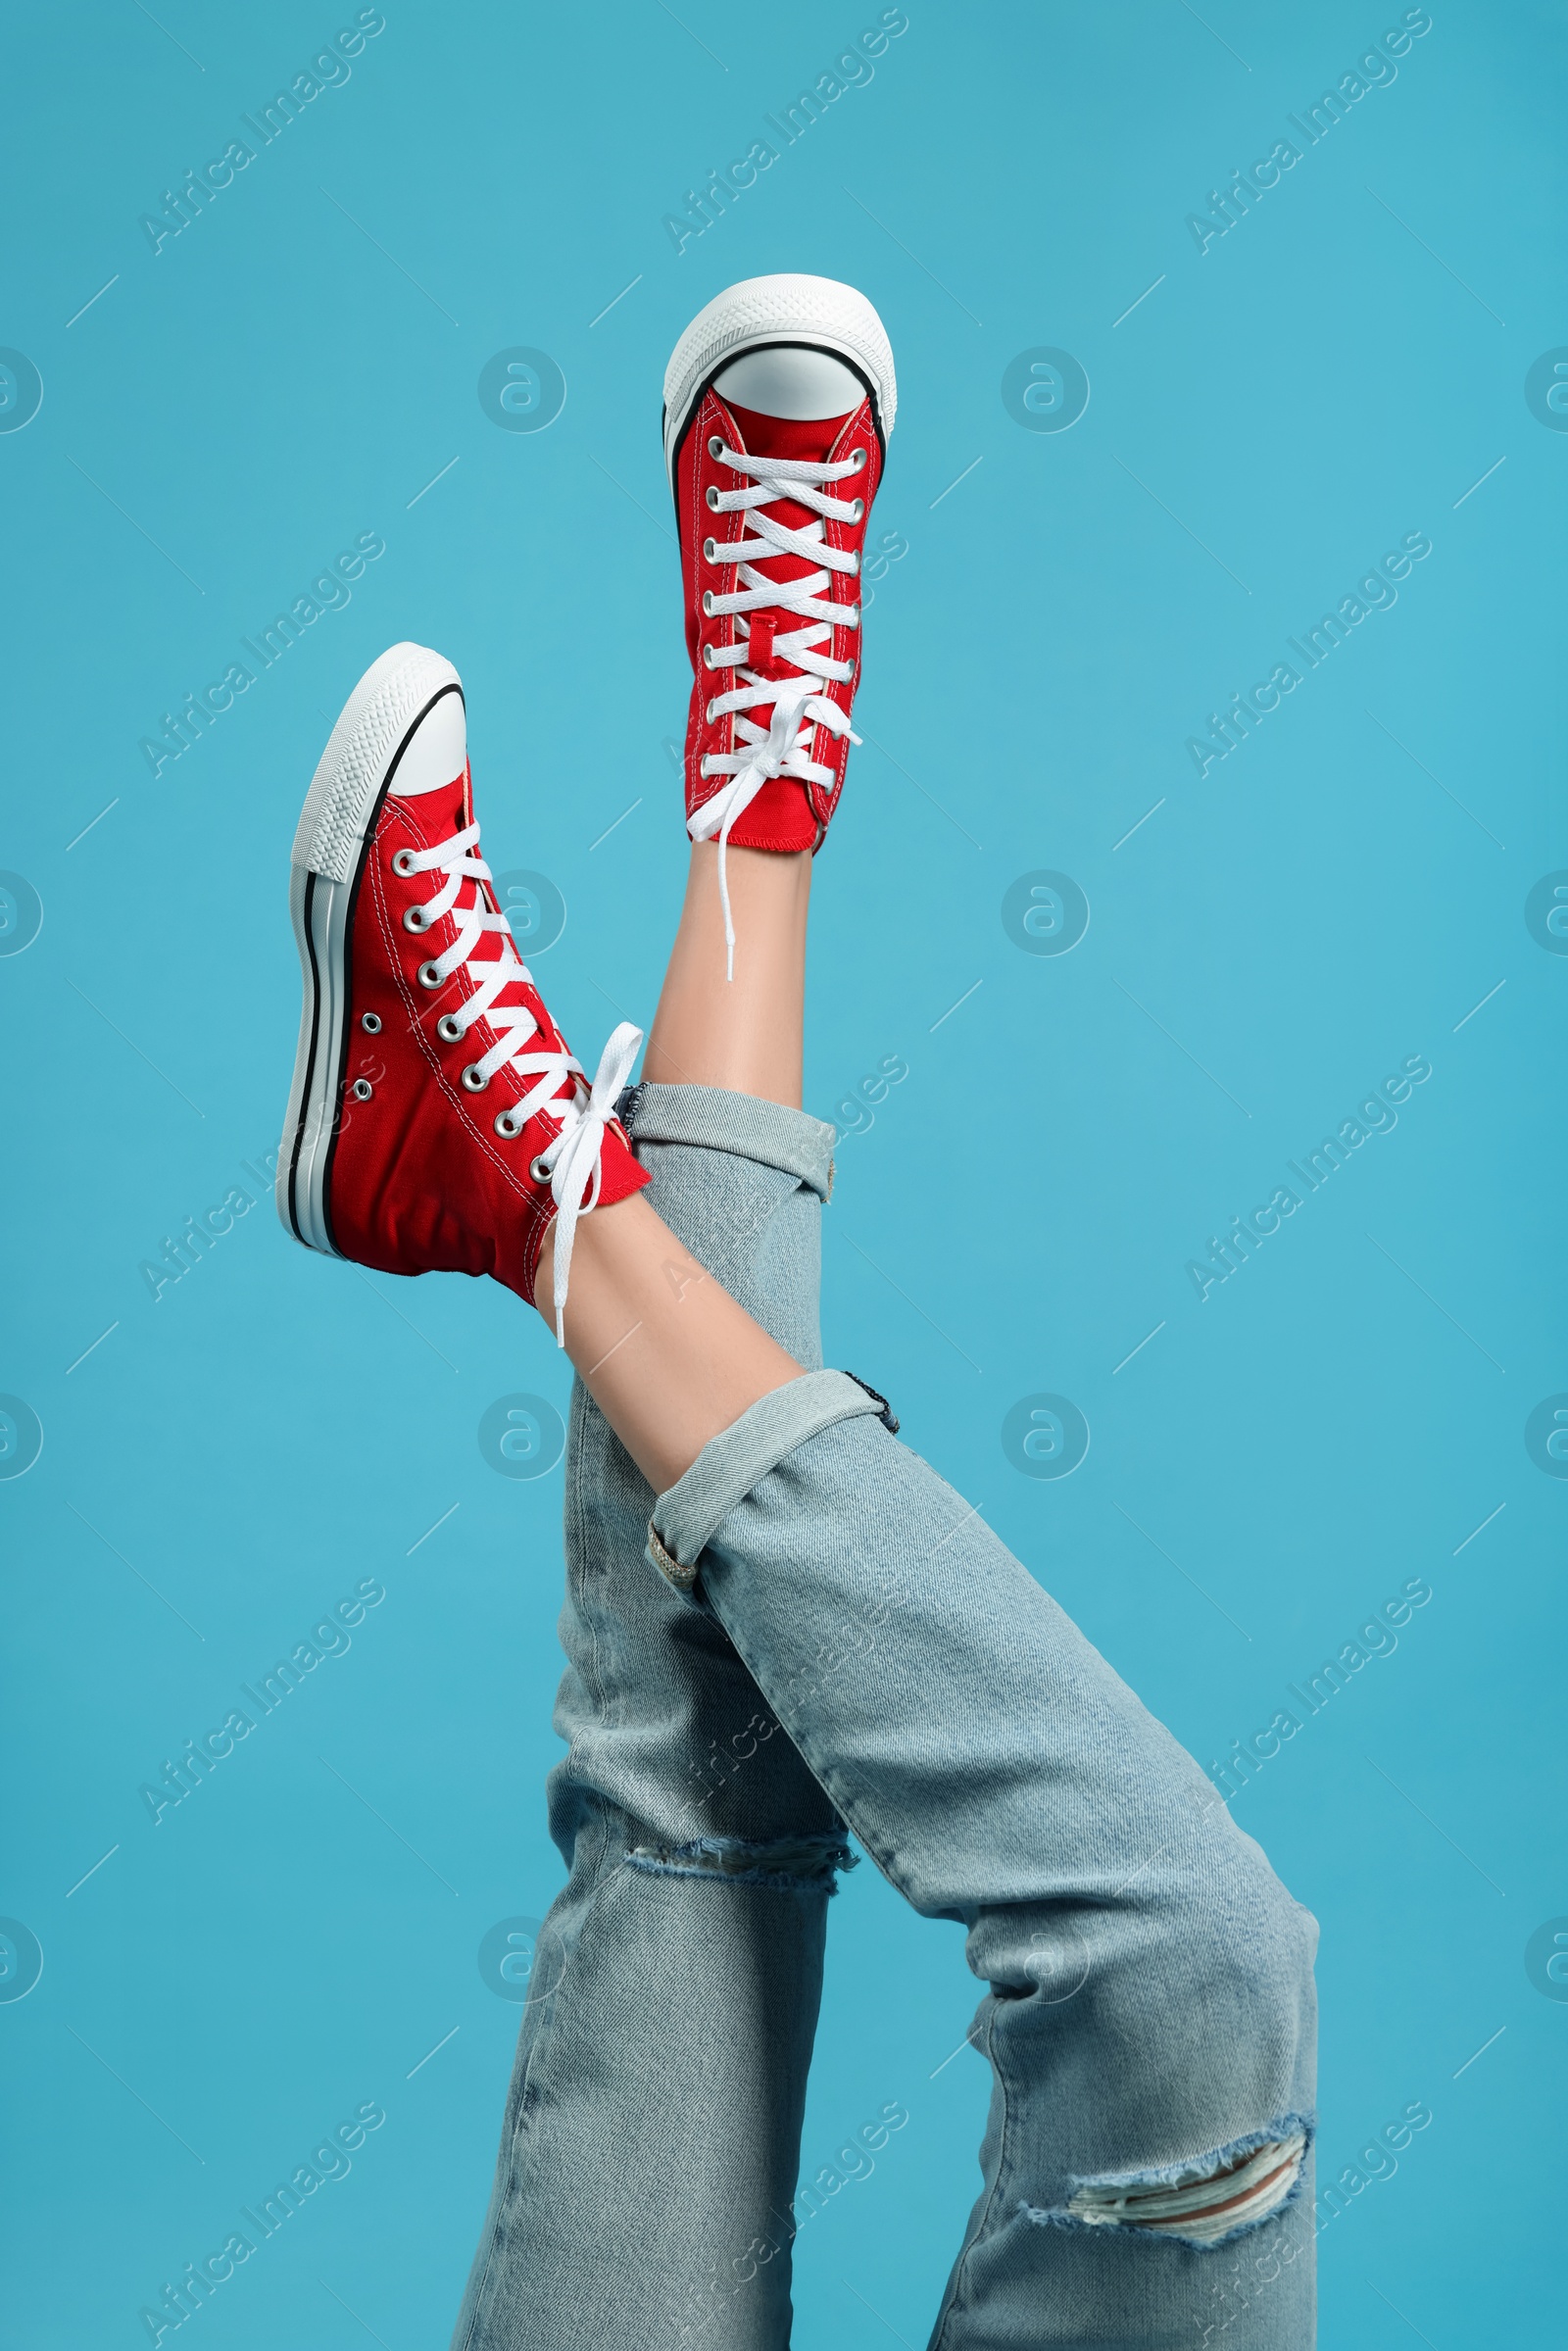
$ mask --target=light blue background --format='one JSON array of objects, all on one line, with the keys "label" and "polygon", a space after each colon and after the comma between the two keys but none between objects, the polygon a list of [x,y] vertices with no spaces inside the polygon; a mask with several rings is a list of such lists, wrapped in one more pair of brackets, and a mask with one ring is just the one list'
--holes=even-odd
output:
[{"label": "light blue background", "polygon": [[[493,1475],[475,1442],[484,1408],[516,1389],[565,1401],[564,1367],[509,1294],[453,1278],[401,1286],[305,1255],[263,1202],[154,1305],[137,1267],[277,1141],[299,1003],[284,893],[292,824],[329,721],[363,666],[400,636],[443,649],[464,672],[488,854],[554,878],[569,913],[539,976],[585,1059],[620,1012],[651,1014],[684,863],[674,771],[687,682],[658,421],[662,366],[688,317],[734,278],[806,268],[865,287],[894,339],[902,406],[877,521],[908,542],[875,594],[849,792],[816,879],[807,1102],[822,1113],[889,1054],[910,1071],[841,1152],[825,1246],[827,1352],[893,1393],[908,1440],[954,1479],[1206,1765],[1415,1575],[1433,1599],[1238,1799],[1237,1814],[1322,1921],[1324,2177],[1414,2099],[1434,2122],[1321,2235],[1326,2344],[1544,2342],[1562,2309],[1547,2251],[1561,2196],[1567,2012],[1526,1979],[1527,1938],[1568,1905],[1560,1848],[1563,1486],[1526,1456],[1526,1415],[1568,1382],[1561,1332],[1562,961],[1526,932],[1526,892],[1568,857],[1561,795],[1563,476],[1568,443],[1526,409],[1528,365],[1565,341],[1560,10],[1442,5],[1398,71],[1202,256],[1183,222],[1401,14],[1365,5],[931,6],[718,222],[678,256],[661,222],[878,12],[614,4],[590,13],[396,0],[355,67],[156,258],[136,224],[354,12],[103,3],[12,25],[1,337],[42,370],[42,411],[0,446],[9,680],[3,862],[40,894],[43,930],[0,974],[10,1056],[8,1304],[0,1379],[42,1418],[42,1457],[1,1494],[11,1655],[7,1853],[0,1904],[42,1941],[42,1981],[0,2018],[9,2088],[10,2329],[35,2351],[143,2342],[137,2313],[363,2101],[383,2103],[385,2128],[193,2321],[207,2346],[444,2345],[483,2210],[517,2013],[479,1981],[476,1946],[498,1919],[544,1912],[562,1874],[545,1833],[562,1488]],[[955,1932],[920,1925],[863,1866],[835,1904],[807,2170],[893,2098],[911,2121],[799,2239],[798,2339],[820,2350],[924,2336],[976,2182],[983,2068],[959,2043],[976,2000]],[[365,1576],[387,1591],[353,1641],[156,1829],[136,1790]],[[1410,530],[1434,553],[1244,747],[1199,781],[1184,740]],[[1243,1271],[1200,1304],[1183,1264],[1411,1053],[1433,1077]],[[137,743],[363,531],[387,542],[354,592],[154,782]],[[1003,1415],[1035,1390],[1071,1397],[1093,1438],[1069,1480],[1026,1481],[1002,1453]],[[1008,883],[1038,866],[1073,875],[1093,916],[1070,955],[1021,955],[999,919]],[[1007,361],[1036,344],[1070,350],[1093,389],[1070,432],[1021,431],[999,397]],[[548,432],[500,432],[475,396],[484,362],[517,343],[554,356],[568,395]]]}]

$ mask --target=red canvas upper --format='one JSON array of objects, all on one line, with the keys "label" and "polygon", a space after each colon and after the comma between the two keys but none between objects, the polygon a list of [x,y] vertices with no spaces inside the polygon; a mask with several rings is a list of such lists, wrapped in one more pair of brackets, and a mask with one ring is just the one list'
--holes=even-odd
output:
[{"label": "red canvas upper", "polygon": [[[771,640],[809,625],[795,613],[763,607],[748,614],[704,615],[703,592],[729,593],[739,586],[738,567],[706,562],[703,543],[751,536],[749,514],[712,512],[708,503],[709,487],[733,492],[747,478],[711,455],[709,442],[717,438],[739,453],[798,460],[847,461],[857,449],[866,453],[862,471],[826,489],[829,496],[864,502],[858,521],[822,518],[826,545],[861,553],[881,469],[881,452],[868,398],[847,416],[820,421],[782,420],[724,401],[710,387],[699,405],[677,457],[675,478],[688,648],[695,674],[686,740],[685,784],[688,818],[725,786],[728,776],[702,774],[704,757],[746,752],[734,712],[708,720],[709,703],[742,681],[739,668],[706,668],[703,646],[729,647],[748,636],[755,655],[744,666],[765,679],[800,676],[793,664],[772,655]],[[833,771],[827,784],[783,775],[770,778],[731,826],[728,837],[733,846],[788,852],[818,847],[842,790],[850,740],[818,722],[808,728],[808,758]],[[858,678],[861,629],[836,624],[821,649],[837,661],[855,661],[857,676],[821,683],[817,691],[849,714]],[[805,555],[786,553],[751,561],[761,577],[781,583],[808,577],[817,566]],[[786,528],[799,529],[819,519],[806,507],[780,497],[765,512]],[[823,595],[858,607],[858,577],[835,571]],[[766,729],[772,707],[762,704],[744,715]]]},{"label": "red canvas upper", "polygon": [[[503,1065],[481,1093],[465,1091],[459,1074],[499,1041],[487,1018],[474,1022],[462,1042],[442,1042],[435,1023],[476,992],[464,963],[436,990],[421,987],[416,973],[457,940],[460,914],[479,891],[494,911],[489,885],[466,878],[454,907],[419,934],[404,928],[405,910],[433,897],[444,876],[427,871],[401,878],[391,866],[398,851],[431,849],[472,823],[471,780],[467,770],[449,788],[405,801],[388,794],[374,827],[354,910],[349,963],[350,1026],[342,1116],[330,1168],[326,1202],[336,1248],[360,1263],[399,1275],[440,1270],[491,1275],[531,1302],[540,1249],[556,1207],[549,1183],[530,1176],[532,1162],[561,1133],[562,1118],[542,1108],[509,1141],[495,1133],[495,1116],[521,1100],[536,1082]],[[598,1201],[611,1205],[648,1182],[616,1120],[604,1130]],[[530,978],[525,975],[504,989],[495,1007],[526,1004],[541,1028],[526,1051],[567,1050]],[[503,940],[488,933],[474,955],[487,960]],[[362,1025],[367,1012],[381,1023],[373,1034]],[[356,1082],[370,1086],[368,1099],[357,1098]]]}]

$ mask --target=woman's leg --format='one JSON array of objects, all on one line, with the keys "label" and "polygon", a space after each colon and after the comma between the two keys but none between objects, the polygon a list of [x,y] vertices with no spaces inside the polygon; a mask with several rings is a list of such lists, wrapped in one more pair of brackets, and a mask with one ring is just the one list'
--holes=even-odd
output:
[{"label": "woman's leg", "polygon": [[[680,1246],[649,1203],[632,1199],[584,1222],[565,1335],[587,1387],[659,1495],[647,1556],[705,1627],[721,1627],[822,1790],[888,1878],[922,1913],[965,1922],[970,1965],[989,1986],[976,2031],[995,2072],[983,2184],[934,2338],[947,2351],[1017,2351],[1018,2344],[1182,2345],[1224,2337],[1243,2351],[1295,2351],[1311,2340],[1313,2294],[1308,2151],[1313,2077],[1312,1924],[1235,1827],[1210,1783],[956,1494],[879,1426],[880,1400],[840,1373],[803,1370]],[[769,2261],[787,2249],[788,2224],[762,2241]]]},{"label": "woman's leg", "polygon": [[1243,2351],[1302,2351],[1313,2339],[1313,2235],[1307,2152],[1313,2092],[1315,1926],[1234,1824],[1211,1784],[965,1502],[879,1424],[876,1400],[840,1374],[824,1371],[770,1392],[709,1445],[653,1513],[648,1553],[670,1587],[722,1626],[836,1810],[886,1877],[923,1915],[963,1921],[970,1966],[987,1985],[974,2033],[994,2072],[982,2186],[932,2341],[942,2351],[1019,2351],[1019,2346],[1182,2347],[1220,2340]]},{"label": "woman's leg", "polygon": [[[570,1751],[550,1780],[551,1828],[570,1872],[541,1937],[519,2040],[492,2203],[456,2337],[457,2351],[566,2351],[641,2345],[671,2351],[783,2351],[790,2335],[790,2229],[806,2079],[819,1997],[827,1899],[847,1853],[843,1825],[722,1630],[650,1571],[645,1554],[652,1490],[580,1382],[573,1393],[566,1460],[566,1599],[560,1626],[568,1660],[556,1715]],[[731,852],[731,897],[747,927],[736,986],[725,989],[722,928],[706,846],[692,859],[709,892],[689,892],[648,1064],[674,1082],[642,1084],[621,1106],[661,1217],[659,1250],[625,1269],[655,1324],[696,1285],[717,1300],[750,1376],[730,1367],[710,1385],[700,1355],[681,1364],[695,1396],[684,1450],[760,1387],[818,1365],[819,1203],[828,1187],[833,1131],[780,1099],[799,1094],[800,997],[808,861]],[[585,1295],[603,1298],[612,1342],[635,1320],[605,1261],[578,1249],[567,1314],[577,1330]]]},{"label": "woman's leg", "polygon": [[645,1055],[644,1078],[652,1082],[721,1089],[796,1108],[801,1107],[807,922],[812,864],[810,853],[780,854],[732,847],[728,853],[728,885],[735,922],[745,931],[746,951],[728,984],[722,907],[716,881],[717,851],[711,841],[693,843],[681,918]]},{"label": "woman's leg", "polygon": [[[665,1219],[629,1197],[651,1180],[612,1122],[609,1091],[629,1040],[612,1039],[590,1096],[527,974],[483,947],[495,931],[451,665],[420,648],[393,648],[357,687],[305,803],[290,884],[307,996],[279,1177],[279,1210],[310,1245],[391,1272],[486,1271],[531,1299],[544,1232],[597,1197],[566,1326],[587,1381],[651,1485],[611,1451],[574,1463],[567,1681],[561,1718],[573,1751],[552,1793],[572,1881],[543,1941],[496,2194],[460,2340],[486,2351],[680,2342],[714,2306],[691,2296],[720,2248],[738,2284],[709,2327],[729,2351],[777,2351],[787,2335],[783,2244],[766,2216],[792,2182],[824,1895],[844,1819],[917,1908],[968,1924],[971,1962],[993,1988],[980,2020],[997,2078],[985,2192],[939,2328],[948,2350],[1190,2341],[1195,2328],[1271,2350],[1304,2341],[1311,2291],[1301,2205],[1277,2205],[1298,2177],[1310,2069],[1309,1928],[1204,1781],[956,1495],[867,1418],[874,1400],[844,1374],[819,1372],[800,1283],[808,1245],[772,1247],[774,1232],[815,1230],[802,1112],[704,1087],[650,1088],[674,1151],[698,1151],[700,1202]],[[743,1754],[720,1834],[693,1839],[679,1783],[733,1652],[761,1694],[768,1773]],[[726,1153],[756,1169],[755,1198],[782,1186],[777,1213],[740,1245],[715,1163]],[[1256,2220],[1241,2283],[1206,2248]],[[662,1582],[633,1553],[657,1486],[648,1555]],[[776,1898],[776,1932],[738,1922]]]},{"label": "woman's leg", "polygon": [[[675,1483],[709,1441],[761,1396],[797,1376],[803,1366],[710,1274],[710,1249],[703,1263],[640,1195],[584,1220],[576,1241],[566,1326],[571,1361],[656,1493]],[[684,904],[645,1061],[646,1082],[718,1090],[798,1109],[800,1103],[806,938],[811,857],[731,850],[728,886],[737,918],[745,923],[747,950],[733,984],[724,983],[725,944],[710,843],[694,844]],[[540,1251],[536,1296],[544,1312],[553,1294],[554,1230]]]}]

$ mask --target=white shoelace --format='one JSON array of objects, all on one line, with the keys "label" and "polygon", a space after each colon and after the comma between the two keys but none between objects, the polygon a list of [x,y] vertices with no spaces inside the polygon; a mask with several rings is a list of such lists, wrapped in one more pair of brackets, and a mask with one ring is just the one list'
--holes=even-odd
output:
[{"label": "white shoelace", "polygon": [[[497,1041],[462,1073],[465,1090],[480,1093],[502,1067],[535,1083],[493,1122],[498,1136],[512,1141],[537,1111],[560,1119],[561,1131],[532,1163],[529,1173],[537,1183],[549,1179],[558,1213],[553,1285],[558,1346],[564,1347],[564,1314],[577,1221],[599,1203],[603,1138],[642,1042],[642,1032],[629,1022],[618,1023],[606,1045],[591,1088],[581,1063],[565,1050],[523,1050],[541,1032],[538,1018],[523,1004],[499,1004],[497,1000],[513,982],[532,983],[532,976],[516,953],[508,917],[487,907],[478,885],[491,882],[491,870],[477,851],[479,828],[476,822],[427,851],[400,850],[393,867],[402,876],[439,871],[446,879],[437,895],[405,912],[405,927],[421,934],[450,911],[459,925],[452,945],[421,967],[421,984],[442,987],[461,965],[474,988],[467,1000],[443,1015],[438,1029],[446,1042],[459,1042],[481,1017],[488,1020]],[[473,953],[486,933],[502,935],[497,955],[479,961]],[[465,883],[474,883],[471,905],[457,906]]]},{"label": "white shoelace", "polygon": [[[862,502],[833,498],[825,488],[864,469],[864,451],[839,464],[748,456],[723,445],[715,460],[750,479],[710,500],[711,511],[749,515],[754,536],[704,544],[705,562],[718,567],[739,566],[736,592],[704,595],[707,615],[745,614],[769,607],[793,613],[808,624],[772,640],[772,655],[793,666],[797,676],[769,679],[748,667],[749,634],[728,648],[707,647],[704,656],[709,668],[737,668],[741,683],[708,703],[708,721],[734,713],[742,752],[704,756],[701,772],[730,779],[687,820],[692,840],[718,838],[718,873],[726,941],[726,979],[733,980],[735,940],[727,883],[726,853],[730,829],[769,780],[784,776],[807,782],[832,783],[833,768],[808,757],[814,725],[858,744],[845,711],[820,689],[829,681],[846,682],[855,674],[854,661],[835,661],[824,650],[835,626],[858,627],[860,607],[826,597],[834,572],[856,574],[858,555],[825,545],[824,519],[858,521]],[[757,567],[760,562],[782,555],[800,556],[822,566],[798,579],[780,583]],[[799,529],[789,529],[764,510],[781,499],[806,507],[821,518]],[[771,722],[764,728],[744,713],[771,704]]]}]

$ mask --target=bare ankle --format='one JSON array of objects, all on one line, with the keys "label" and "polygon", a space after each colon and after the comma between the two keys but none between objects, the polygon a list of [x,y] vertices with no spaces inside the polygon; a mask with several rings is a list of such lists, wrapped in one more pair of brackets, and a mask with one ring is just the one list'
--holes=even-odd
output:
[{"label": "bare ankle", "polygon": [[806,933],[811,870],[810,854],[729,849],[729,892],[740,936],[733,981],[725,980],[726,952],[712,843],[694,844],[684,906],[645,1059],[644,1076],[656,1083],[708,1085],[800,1107]]}]

